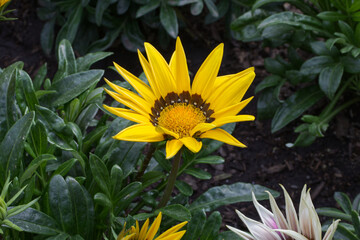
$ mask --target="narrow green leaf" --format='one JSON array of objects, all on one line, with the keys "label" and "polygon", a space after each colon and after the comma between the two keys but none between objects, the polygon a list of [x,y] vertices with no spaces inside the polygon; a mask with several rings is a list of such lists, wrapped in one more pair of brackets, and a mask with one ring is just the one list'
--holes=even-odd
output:
[{"label": "narrow green leaf", "polygon": [[351,212],[352,223],[354,227],[356,235],[359,236],[360,236],[360,224],[359,215],[357,211],[353,210]]},{"label": "narrow green leaf", "polygon": [[55,83],[61,80],[62,80],[62,78],[75,73],[77,72],[77,69],[75,57],[71,44],[67,39],[63,39],[60,43],[57,50],[58,66],[58,70],[55,75],[53,79],[53,83]]},{"label": "narrow green leaf", "polygon": [[17,176],[17,174],[20,169],[20,160],[24,147],[24,142],[29,132],[35,116],[35,112],[29,112],[15,123],[6,134],[3,140],[0,145],[0,177],[1,175],[0,182],[4,183],[9,172],[11,172],[11,176]]},{"label": "narrow green leaf", "polygon": [[112,195],[116,195],[117,193],[121,191],[122,187],[122,182],[124,177],[122,169],[117,165],[115,164],[111,169],[110,179],[111,183],[111,191]]},{"label": "narrow green leaf", "polygon": [[42,65],[35,76],[33,80],[34,89],[36,90],[40,90],[41,86],[43,83],[46,77],[47,73],[47,63],[46,63]]},{"label": "narrow green leaf", "polygon": [[360,73],[360,59],[358,58],[354,58],[350,56],[344,56],[340,58],[340,61],[344,67],[345,72],[353,74],[357,74]]},{"label": "narrow green leaf", "polygon": [[122,14],[126,13],[130,5],[130,2],[132,1],[128,0],[119,0],[117,6],[117,13],[118,15],[122,15]]},{"label": "narrow green leaf", "polygon": [[344,68],[342,64],[340,63],[335,64],[337,65],[327,67],[322,70],[319,76],[319,84],[320,88],[325,94],[329,99],[333,99],[338,88],[341,82],[341,81],[343,74]]},{"label": "narrow green leaf", "polygon": [[195,177],[203,180],[208,180],[212,178],[211,174],[201,169],[197,168],[189,168],[184,171],[184,172]]},{"label": "narrow green leaf", "polygon": [[329,66],[334,63],[334,61],[332,57],[328,56],[317,56],[312,58],[311,58],[304,62],[300,70],[302,74],[309,75],[314,75],[319,74],[322,70],[324,68]]},{"label": "narrow green leaf", "polygon": [[91,104],[88,106],[81,112],[76,120],[76,123],[80,128],[83,132],[85,132],[87,128],[91,123],[92,119],[93,121],[99,109],[99,107],[95,104]]},{"label": "narrow green leaf", "polygon": [[20,182],[21,186],[27,179],[31,178],[34,173],[41,164],[50,160],[56,160],[56,157],[50,154],[44,154],[39,156],[33,160],[31,162],[26,168],[23,174],[21,175]]},{"label": "narrow green leaf", "polygon": [[71,177],[67,177],[66,180],[70,194],[72,202],[76,233],[79,234],[87,239],[91,238],[94,230],[95,210],[93,201],[90,195],[85,188],[80,185],[75,179]]},{"label": "narrow green leaf", "polygon": [[101,193],[96,193],[94,197],[94,201],[102,206],[103,206],[110,209],[113,206],[111,201],[110,200],[105,194]]},{"label": "narrow green leaf", "polygon": [[341,224],[339,224],[337,228],[337,232],[346,237],[347,239],[352,240],[358,240],[358,237],[353,233],[347,229]]},{"label": "narrow green leaf", "polygon": [[202,209],[198,209],[200,210],[192,211],[192,216],[191,220],[188,224],[186,233],[183,238],[185,240],[190,240],[199,239],[199,238],[201,235],[205,224],[206,218],[206,214],[204,210]]},{"label": "narrow green leaf", "polygon": [[214,240],[218,234],[221,226],[222,218],[219,212],[217,210],[210,215],[206,221],[204,228],[201,235],[200,240]]},{"label": "narrow green leaf", "polygon": [[339,192],[335,192],[334,194],[334,198],[341,207],[344,212],[348,214],[351,214],[352,208],[351,202],[349,198],[345,193]]},{"label": "narrow green leaf", "polygon": [[87,153],[90,149],[93,144],[98,142],[100,139],[104,134],[108,127],[106,126],[101,126],[103,127],[98,127],[85,136],[85,137],[83,140],[83,147],[82,151],[85,153]]},{"label": "narrow green leaf", "polygon": [[346,35],[345,36],[349,39],[350,43],[354,43],[354,30],[345,22],[340,20],[339,19],[338,24],[342,33]]},{"label": "narrow green leaf", "polygon": [[20,231],[21,233],[22,229],[21,228],[9,220],[7,219],[6,219],[2,221],[2,224],[6,225],[13,229],[17,231]]},{"label": "narrow green leaf", "polygon": [[21,89],[26,101],[27,105],[31,111],[34,111],[35,109],[35,105],[38,105],[39,103],[34,90],[33,83],[30,77],[25,71],[21,70],[19,72],[19,76],[17,79],[17,83],[19,88]]},{"label": "narrow green leaf", "polygon": [[184,182],[179,180],[178,179],[175,183],[176,188],[183,194],[186,196],[191,196],[193,194],[193,190],[191,186]]},{"label": "narrow green leaf", "polygon": [[280,76],[276,75],[270,75],[264,79],[257,85],[255,90],[255,94],[265,89],[277,86],[281,84],[281,85],[283,84],[283,80]]},{"label": "narrow green leaf", "polygon": [[144,15],[154,10],[160,6],[160,0],[154,0],[152,1],[148,1],[150,2],[145,5],[144,5],[139,8],[138,9],[136,13],[136,18],[142,17]]},{"label": "narrow green leaf", "polygon": [[113,0],[100,0],[102,1],[97,1],[96,8],[95,18],[97,26],[101,26],[102,21],[105,10],[109,7],[112,1]]},{"label": "narrow green leaf", "polygon": [[242,238],[233,232],[231,231],[223,231],[225,232],[221,232],[218,237],[218,240],[242,240]]},{"label": "narrow green leaf", "polygon": [[323,11],[318,14],[317,17],[323,20],[328,21],[334,22],[340,20],[346,20],[347,18],[347,16],[341,13],[333,11]]},{"label": "narrow green leaf", "polygon": [[64,132],[68,134],[70,132],[65,132],[67,127],[63,119],[60,117],[54,112],[47,108],[42,106],[37,105],[35,106],[37,115],[42,123],[45,125],[47,129],[51,130],[57,133],[64,133]]},{"label": "narrow green leaf", "polygon": [[301,89],[288,98],[276,112],[272,120],[271,128],[273,133],[279,130],[284,127],[292,121],[299,117],[304,112],[309,108],[319,101],[323,96],[323,92],[315,86],[308,86],[308,87]]},{"label": "narrow green leaf", "polygon": [[176,13],[174,9],[170,6],[165,3],[161,5],[160,14],[160,21],[162,25],[170,36],[173,38],[176,38],[178,34],[178,23]]},{"label": "narrow green leaf", "polygon": [[241,202],[245,202],[252,201],[251,192],[254,192],[258,200],[263,200],[268,198],[266,191],[268,191],[275,197],[279,196],[279,193],[265,187],[259,185],[255,185],[247,183],[240,182],[230,185],[224,185],[211,188],[200,196],[190,205],[189,210],[192,212],[203,209],[206,211],[212,211],[221,206]]},{"label": "narrow green leaf", "polygon": [[73,158],[71,159],[70,159],[61,164],[54,172],[52,175],[53,176],[59,175],[64,176],[66,175],[78,160],[74,158]]},{"label": "narrow green leaf", "polygon": [[90,154],[90,158],[89,159],[91,171],[95,180],[97,184],[103,192],[104,193],[109,197],[111,196],[109,187],[111,186],[109,173],[105,165],[101,159],[95,155],[94,154]]},{"label": "narrow green leaf", "polygon": [[219,16],[219,13],[217,8],[215,4],[212,0],[204,0],[205,4],[207,7],[211,15],[216,18]]},{"label": "narrow green leaf", "polygon": [[55,35],[55,29],[54,31],[55,23],[55,18],[53,18],[51,19],[45,23],[41,32],[40,39],[41,46],[46,55],[48,55],[49,56],[53,47]]},{"label": "narrow green leaf", "polygon": [[195,159],[195,163],[199,163],[212,164],[221,164],[225,162],[225,161],[222,157],[218,156],[213,155],[215,156],[210,156],[197,159]]},{"label": "narrow green leaf", "polygon": [[49,202],[51,209],[51,211],[54,217],[65,232],[71,233],[75,230],[74,217],[72,211],[73,206],[72,205],[70,194],[68,186],[62,176],[56,175],[50,180],[49,187]]},{"label": "narrow green leaf", "polygon": [[37,234],[46,235],[53,235],[57,234],[61,231],[58,226],[58,225],[54,219],[44,213],[32,208],[27,208],[26,210],[16,215],[9,218],[12,222],[20,227],[23,231]]},{"label": "narrow green leaf", "polygon": [[192,15],[196,16],[200,14],[202,12],[204,5],[203,1],[201,0],[197,0],[196,2],[191,5],[191,9],[190,10]]},{"label": "narrow green leaf", "polygon": [[103,70],[89,70],[87,71],[81,72],[70,75],[64,78],[60,81],[53,83],[49,90],[55,90],[56,93],[49,95],[45,96],[43,101],[52,106],[58,106],[66,103],[78,96],[94,84],[96,84],[101,78],[104,72]]},{"label": "narrow green leaf", "polygon": [[132,182],[124,188],[115,196],[114,205],[118,206],[116,213],[118,213],[127,208],[133,199],[143,190],[141,182]]},{"label": "narrow green leaf", "polygon": [[174,205],[169,205],[159,209],[163,214],[172,218],[179,221],[190,221],[191,217],[191,214],[189,210],[185,207],[179,204],[172,204]]},{"label": "narrow green leaf", "polygon": [[76,60],[77,66],[77,70],[78,72],[85,71],[89,70],[89,69],[91,66],[93,64],[113,54],[112,52],[97,52],[95,53],[89,53],[82,57],[77,58]]},{"label": "narrow green leaf", "polygon": [[[8,209],[7,215],[8,213],[7,217],[15,216],[16,215],[24,211],[28,208],[30,207],[38,201],[40,197],[39,197],[35,199],[26,204],[20,205],[17,206],[12,208],[9,211]],[[8,201],[11,202],[13,201]],[[9,205],[11,204],[10,202]],[[22,194],[22,191],[21,192]]]}]

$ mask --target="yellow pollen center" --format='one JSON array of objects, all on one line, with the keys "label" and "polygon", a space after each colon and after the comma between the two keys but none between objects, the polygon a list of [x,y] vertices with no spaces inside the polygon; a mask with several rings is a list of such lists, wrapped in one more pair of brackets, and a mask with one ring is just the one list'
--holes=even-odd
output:
[{"label": "yellow pollen center", "polygon": [[184,103],[176,103],[178,104],[171,105],[165,108],[160,114],[158,121],[159,126],[163,127],[176,133],[179,134],[180,138],[190,136],[190,132],[194,127],[200,123],[204,123],[206,120],[206,118],[201,110],[197,108],[192,105],[188,105]]}]

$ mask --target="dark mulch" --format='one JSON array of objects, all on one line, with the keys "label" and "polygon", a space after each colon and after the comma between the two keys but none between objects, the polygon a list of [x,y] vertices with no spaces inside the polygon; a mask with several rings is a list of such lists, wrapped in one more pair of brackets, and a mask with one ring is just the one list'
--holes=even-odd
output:
[{"label": "dark mulch", "polygon": [[[357,105],[339,115],[330,125],[325,137],[316,141],[312,146],[305,148],[287,148],[284,144],[295,141],[296,135],[292,132],[296,124],[292,124],[275,134],[270,134],[270,121],[243,122],[237,125],[234,136],[248,146],[245,150],[227,145],[220,148],[218,153],[226,159],[224,164],[215,166],[203,165],[204,169],[212,173],[214,177],[208,181],[198,181],[189,176],[187,180],[195,189],[195,196],[200,194],[213,186],[238,182],[248,182],[262,185],[280,191],[279,183],[283,184],[293,198],[297,203],[304,183],[313,189],[311,191],[316,207],[335,206],[335,202],[332,197],[335,191],[342,191],[354,198],[356,194],[360,192],[360,176],[357,171],[360,167],[360,116]],[[229,41],[224,38],[221,24],[204,28],[198,23],[191,27],[190,31],[197,32],[195,40],[185,33],[181,35],[186,53],[189,60],[189,70],[195,73],[203,60],[219,42],[225,41],[225,50],[223,63],[221,69],[221,74],[235,73],[251,66],[255,66],[257,75],[252,86],[246,96],[254,96],[254,88],[267,74],[263,66],[263,59],[270,56],[274,56],[283,50],[263,49],[259,43],[241,43],[233,40]],[[11,8],[18,8],[14,14],[19,20],[4,23],[0,22],[0,67],[4,68],[17,61],[21,61],[25,63],[24,69],[33,76],[42,64],[48,62],[51,76],[57,69],[54,55],[49,57],[44,55],[40,46],[40,32],[43,24],[36,16],[36,1],[16,1],[11,4]],[[99,68],[105,68],[115,61],[135,74],[139,74],[141,69],[135,53],[130,53],[123,49],[117,43],[119,47],[109,50],[116,52],[112,57],[95,66]],[[240,226],[240,222],[233,210],[238,209],[252,217],[256,216],[252,203],[229,205],[220,209],[225,223],[234,226]],[[242,112],[256,116],[256,108],[257,96]],[[164,55],[168,58],[173,50],[173,43]],[[111,70],[106,70],[106,74],[111,79],[115,78]],[[279,197],[280,206],[284,205],[283,199]]]}]

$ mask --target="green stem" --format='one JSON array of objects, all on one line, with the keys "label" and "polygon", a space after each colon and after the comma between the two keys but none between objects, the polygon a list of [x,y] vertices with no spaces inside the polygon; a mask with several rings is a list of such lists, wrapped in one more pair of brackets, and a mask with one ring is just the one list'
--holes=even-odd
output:
[{"label": "green stem", "polygon": [[360,97],[356,97],[358,98],[355,98],[345,103],[344,104],[337,108],[325,117],[325,118],[321,121],[325,123],[328,122],[341,111],[347,108],[351,105],[355,103],[360,101]]},{"label": "green stem", "polygon": [[180,164],[182,151],[181,152],[181,148],[175,156],[174,159],[172,166],[171,172],[168,178],[168,182],[164,192],[164,194],[157,208],[159,208],[165,207],[170,198],[174,187],[178,172]]},{"label": "green stem", "polygon": [[155,152],[156,148],[154,144],[149,143],[149,149],[146,156],[143,161],[141,165],[140,169],[135,179],[135,181],[139,181],[143,175],[152,157],[154,152]]}]

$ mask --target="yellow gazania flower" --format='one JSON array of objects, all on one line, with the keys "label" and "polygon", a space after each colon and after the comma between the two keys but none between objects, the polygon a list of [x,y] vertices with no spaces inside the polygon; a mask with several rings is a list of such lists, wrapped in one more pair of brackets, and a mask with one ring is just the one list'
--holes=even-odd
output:
[{"label": "yellow gazania flower", "polygon": [[196,138],[207,138],[216,140],[239,147],[247,147],[231,135],[219,127],[228,123],[255,120],[253,115],[237,115],[249,102],[253,97],[241,101],[246,91],[255,77],[254,68],[252,67],[238,73],[217,77],[223,54],[223,43],[215,48],[206,59],[195,76],[191,86],[185,54],[180,39],[177,37],[176,47],[169,64],[165,60],[157,50],[149,43],[144,44],[148,60],[138,51],[139,59],[150,86],[145,83],[114,62],[117,71],[137,90],[138,94],[116,85],[105,79],[110,86],[115,92],[106,90],[114,99],[132,109],[126,109],[103,106],[110,112],[116,115],[138,123],[119,132],[114,138],[119,140],[143,142],[156,142],[166,140],[166,155],[168,159],[174,156],[184,145],[193,152],[199,152],[203,143]]},{"label": "yellow gazania flower", "polygon": [[6,3],[10,1],[11,0],[0,0],[0,7],[1,7]]},{"label": "yellow gazania flower", "polygon": [[161,211],[148,230],[149,223],[149,219],[147,219],[141,229],[140,231],[140,229],[138,221],[136,221],[136,227],[132,226],[129,230],[125,230],[126,226],[126,222],[125,224],[122,231],[121,232],[118,236],[117,240],[180,240],[185,233],[186,231],[185,230],[177,232],[180,229],[185,225],[188,223],[186,221],[179,224],[169,229],[160,235],[158,237],[154,238],[160,226],[162,216]]}]

